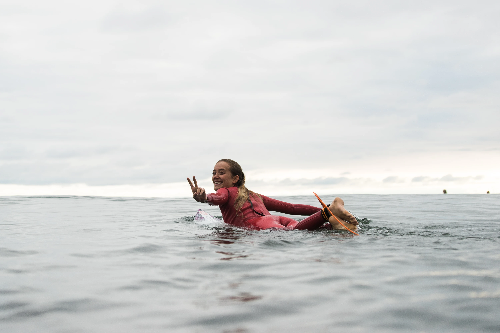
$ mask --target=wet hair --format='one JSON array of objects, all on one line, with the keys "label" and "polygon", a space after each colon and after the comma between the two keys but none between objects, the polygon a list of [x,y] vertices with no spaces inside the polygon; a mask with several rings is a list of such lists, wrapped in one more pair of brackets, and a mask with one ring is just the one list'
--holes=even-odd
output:
[{"label": "wet hair", "polygon": [[229,159],[221,159],[217,162],[226,162],[229,166],[229,170],[233,176],[238,176],[239,178],[238,182],[234,185],[238,188],[238,194],[235,200],[234,207],[238,213],[246,201],[250,199],[251,195],[254,199],[257,197],[262,200],[259,194],[256,193],[247,189],[245,185],[245,176],[243,171],[240,165],[236,161]]}]

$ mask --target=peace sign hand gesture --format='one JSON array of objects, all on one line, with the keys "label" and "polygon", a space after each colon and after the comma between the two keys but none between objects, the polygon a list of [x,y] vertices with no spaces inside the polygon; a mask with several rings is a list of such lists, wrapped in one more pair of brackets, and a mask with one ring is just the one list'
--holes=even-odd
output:
[{"label": "peace sign hand gesture", "polygon": [[[193,194],[193,198],[197,201],[200,202],[205,203],[207,199],[206,193],[204,188],[198,187],[198,185],[195,176],[193,176],[193,183],[188,177],[187,179],[191,188]],[[194,182],[194,186],[193,184]]]}]

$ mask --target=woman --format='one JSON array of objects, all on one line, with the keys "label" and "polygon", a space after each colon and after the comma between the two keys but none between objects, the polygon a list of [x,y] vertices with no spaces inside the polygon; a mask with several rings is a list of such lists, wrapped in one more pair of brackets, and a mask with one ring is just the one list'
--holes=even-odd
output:
[{"label": "woman", "polygon": [[[270,198],[248,190],[245,186],[245,176],[240,165],[231,159],[220,159],[214,167],[212,179],[216,193],[206,194],[205,189],[199,187],[194,176],[192,181],[187,178],[192,190],[193,197],[196,201],[213,205],[218,205],[221,211],[225,222],[236,226],[259,230],[272,228],[294,230],[314,230],[320,228],[325,222],[329,222],[334,229],[344,229],[331,213],[326,209],[321,209],[313,206],[297,204],[292,204]],[[353,215],[346,210],[342,199],[336,198],[329,207],[333,214],[345,221],[344,225],[352,230],[356,229],[358,223]],[[271,215],[268,210],[294,215],[311,215],[300,222],[287,217]]]}]

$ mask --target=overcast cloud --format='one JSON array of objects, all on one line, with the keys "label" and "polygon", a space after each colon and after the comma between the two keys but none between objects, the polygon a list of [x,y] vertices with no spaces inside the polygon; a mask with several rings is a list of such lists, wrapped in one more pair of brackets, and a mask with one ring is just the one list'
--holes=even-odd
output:
[{"label": "overcast cloud", "polygon": [[207,188],[211,171],[218,158],[232,158],[240,162],[248,176],[248,185],[267,193],[308,193],[319,187],[332,193],[435,193],[445,187],[463,193],[500,192],[500,130],[500,30],[498,1],[209,1],[18,1],[2,0],[0,6],[0,194],[30,194],[38,186],[87,186],[99,195],[106,186],[165,186],[174,195],[183,195],[178,183],[195,174]]}]

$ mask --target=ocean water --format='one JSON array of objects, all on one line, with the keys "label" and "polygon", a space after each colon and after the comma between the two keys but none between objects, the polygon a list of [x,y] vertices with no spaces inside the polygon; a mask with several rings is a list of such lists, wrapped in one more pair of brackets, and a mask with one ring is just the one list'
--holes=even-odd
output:
[{"label": "ocean water", "polygon": [[[0,197],[0,332],[355,332],[500,332],[500,195],[449,195],[344,195],[346,207],[358,216],[362,222],[359,236],[337,231],[250,231],[229,227],[221,223],[202,224],[192,219],[199,207],[220,217],[218,208],[197,203],[189,199],[79,197]],[[319,205],[312,195],[300,197],[276,197],[289,202]],[[322,194],[323,199],[331,201],[334,197]]]}]

